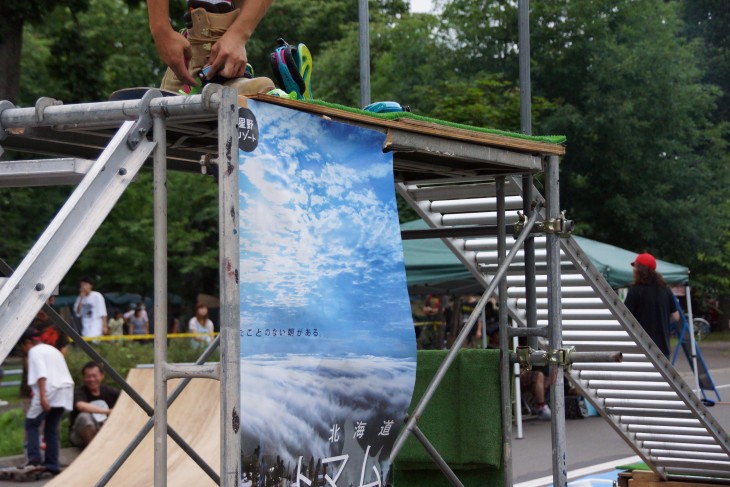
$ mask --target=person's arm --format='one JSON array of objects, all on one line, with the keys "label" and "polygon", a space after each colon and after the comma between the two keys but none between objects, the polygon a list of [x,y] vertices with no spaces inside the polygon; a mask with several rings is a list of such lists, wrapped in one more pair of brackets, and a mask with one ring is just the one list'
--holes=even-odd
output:
[{"label": "person's arm", "polygon": [[82,297],[83,296],[79,295],[76,300],[74,304],[74,311],[75,315],[80,317],[81,315],[81,311]]},{"label": "person's arm", "polygon": [[144,334],[149,334],[149,321],[145,320],[144,323]]},{"label": "person's arm", "polygon": [[37,383],[38,381],[38,388],[40,400],[40,404],[44,412],[48,412],[51,408],[46,396],[46,377],[39,377]]},{"label": "person's arm", "polygon": [[109,415],[113,410],[110,408],[102,408],[83,401],[79,401],[74,404],[75,409],[80,412],[84,412]]},{"label": "person's arm", "polygon": [[244,0],[238,16],[225,33],[213,46],[209,58],[209,64],[211,68],[209,78],[213,77],[216,73],[226,78],[238,78],[244,75],[247,62],[246,44],[250,38],[259,22],[263,18],[271,4],[273,0]]},{"label": "person's arm", "polygon": [[182,35],[174,30],[169,20],[169,0],[147,0],[149,27],[160,58],[175,74],[179,80],[186,84],[193,85],[197,83],[195,79],[188,70],[188,63],[192,55],[192,49],[188,40]]},{"label": "person's arm", "polygon": [[102,334],[105,335],[109,335],[110,331],[108,325],[108,317],[106,316],[102,316]]}]

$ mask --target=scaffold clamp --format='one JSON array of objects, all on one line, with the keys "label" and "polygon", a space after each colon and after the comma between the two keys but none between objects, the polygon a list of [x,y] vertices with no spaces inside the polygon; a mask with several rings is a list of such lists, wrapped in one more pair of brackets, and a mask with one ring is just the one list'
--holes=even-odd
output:
[{"label": "scaffold clamp", "polygon": [[573,362],[573,355],[575,352],[575,346],[570,346],[557,349],[548,350],[547,352],[548,361],[548,365],[552,365],[563,366],[566,370],[570,370]]},{"label": "scaffold clamp", "polygon": [[516,351],[517,358],[520,366],[521,370],[531,370],[532,366],[532,357],[533,349],[528,346],[517,346]]},{"label": "scaffold clamp", "polygon": [[134,124],[132,129],[128,137],[127,142],[128,146],[133,150],[136,148],[152,127],[153,123],[152,117],[150,109],[150,104],[153,99],[162,96],[161,92],[156,89],[149,89],[144,95],[140,101],[140,107],[138,119]]},{"label": "scaffold clamp", "polygon": [[[7,136],[6,128],[2,124],[2,119],[1,119],[3,111],[7,109],[15,108],[15,105],[9,101],[3,99],[0,103],[0,141],[4,141]],[[2,154],[2,150],[0,147],[0,155]]]}]

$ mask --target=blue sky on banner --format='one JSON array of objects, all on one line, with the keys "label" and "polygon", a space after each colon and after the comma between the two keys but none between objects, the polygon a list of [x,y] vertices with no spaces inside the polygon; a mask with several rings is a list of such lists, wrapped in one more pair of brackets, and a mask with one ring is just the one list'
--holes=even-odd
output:
[{"label": "blue sky on banner", "polygon": [[[241,306],[242,355],[266,353],[309,353],[315,340],[319,349],[332,355],[363,354],[403,357],[414,355],[413,332],[394,192],[391,154],[382,153],[384,134],[335,122],[278,106],[253,101],[249,104],[259,124],[259,147],[252,153],[240,152],[240,195]],[[245,337],[246,331],[266,328],[318,330],[318,337]]]}]

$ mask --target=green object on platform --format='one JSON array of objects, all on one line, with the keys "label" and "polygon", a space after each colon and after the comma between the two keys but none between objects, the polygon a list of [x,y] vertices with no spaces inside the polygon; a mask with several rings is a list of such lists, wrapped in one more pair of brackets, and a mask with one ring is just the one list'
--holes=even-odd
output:
[{"label": "green object on platform", "polygon": [[651,468],[646,465],[646,463],[642,462],[638,462],[636,463],[619,466],[616,466],[616,469],[630,471],[651,471]]},{"label": "green object on platform", "polygon": [[565,135],[556,135],[536,136],[502,130],[479,127],[451,122],[418,115],[410,112],[398,112],[376,113],[320,100],[301,100],[306,102],[318,105],[387,120],[395,120],[401,118],[409,118],[422,121],[434,123],[440,125],[477,132],[499,135],[531,141],[557,145],[564,144],[567,139]]},{"label": "green object on platform", "polygon": [[[418,422],[419,428],[466,487],[495,487],[503,485],[503,457],[499,365],[500,354],[498,350],[466,349],[460,351]],[[411,435],[395,461],[394,470],[394,487],[450,487],[449,482],[420,443]],[[413,399],[409,411],[414,409],[448,351],[436,350],[420,350],[417,355],[416,382]]]}]

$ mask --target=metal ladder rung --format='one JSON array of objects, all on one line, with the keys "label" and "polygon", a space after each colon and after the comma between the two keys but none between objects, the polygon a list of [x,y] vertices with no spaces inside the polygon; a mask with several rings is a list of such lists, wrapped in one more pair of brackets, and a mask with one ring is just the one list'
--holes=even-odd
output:
[{"label": "metal ladder rung", "polygon": [[604,401],[606,407],[631,407],[640,408],[644,407],[648,409],[667,409],[686,410],[687,408],[685,403],[681,401],[655,400],[607,398]]},{"label": "metal ladder rung", "polygon": [[638,432],[640,433],[635,433],[635,438],[640,441],[652,441],[656,442],[679,443],[713,445],[717,443],[714,438],[710,436],[700,436],[680,435],[649,433]]},{"label": "metal ladder rung", "polygon": [[[595,291],[589,286],[561,286],[561,295],[567,298],[583,298],[595,296]],[[514,286],[509,288],[507,293],[508,297],[513,298],[524,299],[526,295],[526,288]],[[547,287],[536,287],[536,297],[539,299],[547,297]]]},{"label": "metal ladder rung", "polygon": [[629,432],[638,433],[646,433],[669,434],[688,436],[706,436],[710,438],[712,437],[706,434],[706,430],[703,428],[699,428],[680,426],[641,425],[640,424],[628,424],[627,427]]},{"label": "metal ladder rung", "polygon": [[[409,186],[408,191],[416,201],[428,201],[454,199],[459,199],[485,197],[494,197],[496,194],[495,184],[491,181],[486,183],[454,184],[434,186],[427,186],[421,187]],[[505,196],[514,196],[521,195],[521,190],[510,183],[505,183]]]},{"label": "metal ladder rung", "polygon": [[720,446],[715,444],[712,445],[685,443],[667,442],[645,441],[641,445],[648,450],[658,449],[663,450],[671,449],[673,451],[682,450],[680,451],[715,453],[721,453],[725,454]]},{"label": "metal ladder rung", "polygon": [[[497,208],[497,198],[467,198],[469,199],[451,200],[431,200],[430,212],[443,214],[473,212],[496,212]],[[522,210],[522,198],[518,196],[505,197],[505,208],[508,210]]]},{"label": "metal ladder rung", "polygon": [[[497,225],[497,212],[486,212],[484,213],[470,213],[443,215],[441,217],[441,224],[444,226],[484,225]],[[516,223],[519,219],[516,209],[512,211],[506,211],[505,218],[506,224],[508,225]]]},{"label": "metal ladder rung", "polygon": [[620,417],[619,422],[623,424],[633,424],[656,425],[669,426],[667,425],[686,426],[693,427],[701,424],[698,419],[694,418],[656,418],[640,416],[631,416],[625,415]]},{"label": "metal ladder rung", "polygon": [[[598,309],[566,309],[562,311],[563,321],[572,320],[578,321],[595,320],[607,321],[612,320],[613,316],[609,311]],[[537,310],[538,319],[546,319],[547,315],[547,309],[539,308]],[[625,330],[623,334],[626,334]]]},{"label": "metal ladder rung", "polygon": [[658,409],[644,408],[618,407],[609,407],[604,410],[607,414],[615,416],[632,415],[642,415],[646,417],[650,417],[675,418],[679,416],[692,417],[692,412],[688,409],[683,411],[679,410]]},{"label": "metal ladder rung", "polygon": [[661,400],[680,400],[675,391],[658,391],[654,390],[650,391],[628,390],[604,389],[593,390],[593,396],[606,399],[645,399],[650,400],[654,399]]},{"label": "metal ladder rung", "polygon": [[563,321],[562,325],[564,330],[571,331],[620,331],[625,333],[624,329],[618,324],[618,322],[606,320],[593,320],[593,322],[585,322],[583,321],[576,323],[576,320],[571,320],[567,323]]},{"label": "metal ladder rung", "polygon": [[607,340],[616,341],[624,341],[634,343],[631,337],[624,331],[576,331],[571,330],[563,332],[563,337],[565,341],[603,341]]},{"label": "metal ladder rung", "polygon": [[728,455],[724,453],[713,453],[697,451],[683,451],[669,450],[649,449],[648,452],[651,457],[658,458],[662,457],[671,458],[693,459],[702,460],[707,460],[728,461]]},{"label": "metal ladder rung", "polygon": [[[467,251],[498,251],[498,242],[496,238],[483,237],[485,238],[475,238],[467,239],[464,244],[464,249]],[[546,247],[546,241],[545,237],[535,237],[533,238],[535,245],[535,250],[541,250],[544,254]],[[512,243],[508,237],[506,244],[507,251],[512,248]]]},{"label": "metal ladder rung", "polygon": [[671,391],[671,387],[664,382],[634,381],[612,380],[589,380],[587,382],[589,387],[593,389],[612,389],[626,391],[630,390],[641,391]]},{"label": "metal ladder rung", "polygon": [[684,469],[700,469],[703,471],[711,470],[719,472],[725,472],[725,475],[730,476],[730,462],[722,462],[707,460],[685,460],[673,458],[658,457],[654,459],[655,463],[666,468],[676,469],[679,471],[684,471]]},{"label": "metal ladder rung", "polygon": [[[626,373],[630,372],[651,373],[659,374],[655,370],[651,363],[632,362],[624,363],[602,363],[577,363],[573,365],[573,371],[580,371],[613,372],[619,372]],[[625,380],[623,378],[615,380]]]},{"label": "metal ladder rung", "polygon": [[702,469],[688,468],[676,468],[675,466],[667,477],[668,480],[688,481],[695,482],[701,482],[706,479],[713,481],[713,483],[718,483],[714,481],[719,478],[723,479],[726,478],[730,478],[730,473],[722,470],[712,470],[701,468]]},{"label": "metal ladder rung", "polygon": [[[593,297],[579,297],[565,296],[561,288],[561,293],[563,297],[561,301],[562,310],[582,309],[585,310],[597,310],[606,311],[605,304],[600,299]],[[548,304],[548,299],[538,297],[536,300],[536,304],[538,308],[547,308]],[[618,321],[614,322],[618,325]]]},{"label": "metal ladder rung", "polygon": [[565,340],[563,344],[567,346],[575,346],[578,351],[603,351],[634,352],[640,348],[633,342],[621,342],[617,341],[607,342],[569,341]]},{"label": "metal ladder rung", "polygon": [[[586,283],[585,279],[581,274],[577,273],[573,269],[573,272],[566,274],[561,273],[561,286],[566,285],[582,285]],[[519,286],[524,287],[524,275],[507,275],[506,280],[508,286]],[[548,280],[547,275],[543,273],[542,274],[538,273],[535,278],[536,284],[544,286],[547,284]]]}]

